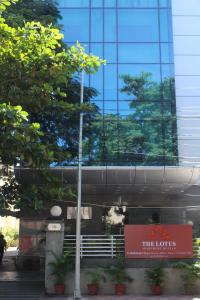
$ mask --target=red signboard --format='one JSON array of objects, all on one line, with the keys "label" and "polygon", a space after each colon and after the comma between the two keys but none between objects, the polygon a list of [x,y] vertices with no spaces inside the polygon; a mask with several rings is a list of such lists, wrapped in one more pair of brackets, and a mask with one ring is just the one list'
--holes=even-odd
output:
[{"label": "red signboard", "polygon": [[192,237],[192,225],[125,225],[125,256],[128,258],[188,258],[193,256]]}]

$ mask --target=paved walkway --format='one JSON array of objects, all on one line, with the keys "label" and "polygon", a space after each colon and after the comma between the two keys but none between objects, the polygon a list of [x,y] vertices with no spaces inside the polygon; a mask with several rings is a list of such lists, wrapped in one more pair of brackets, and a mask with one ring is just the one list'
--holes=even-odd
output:
[{"label": "paved walkway", "polygon": [[[175,296],[165,296],[167,295],[159,296],[122,296],[124,297],[116,296],[108,296],[102,295],[100,296],[83,296],[82,300],[117,300],[115,299],[122,300],[200,300],[200,295],[196,296],[187,296],[183,295]],[[74,299],[66,296],[64,297],[43,297],[39,300],[72,300]]]}]

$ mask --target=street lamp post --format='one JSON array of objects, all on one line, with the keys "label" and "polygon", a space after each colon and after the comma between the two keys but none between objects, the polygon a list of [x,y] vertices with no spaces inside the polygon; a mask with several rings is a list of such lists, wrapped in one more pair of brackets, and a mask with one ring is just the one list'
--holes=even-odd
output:
[{"label": "street lamp post", "polygon": [[[82,145],[83,125],[83,114],[81,111],[80,115],[79,126],[79,134],[78,155],[78,172],[77,193],[77,204],[76,225],[76,247],[75,268],[75,284],[74,295],[74,299],[77,300],[81,299],[80,277],[80,245],[81,225],[81,199],[82,179]],[[81,75],[81,85],[80,104],[84,103],[83,102],[84,92],[84,70],[82,70]]]}]

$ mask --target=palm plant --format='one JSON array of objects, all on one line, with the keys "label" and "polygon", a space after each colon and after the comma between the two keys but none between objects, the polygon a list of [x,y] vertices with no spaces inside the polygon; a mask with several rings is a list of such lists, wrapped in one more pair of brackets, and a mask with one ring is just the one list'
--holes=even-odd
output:
[{"label": "palm plant", "polygon": [[71,252],[67,252],[60,254],[55,254],[53,251],[52,254],[54,258],[54,260],[49,263],[49,265],[51,269],[51,275],[55,276],[55,284],[63,284],[65,280],[65,278],[68,272],[69,272],[73,269],[74,265],[71,254]]}]

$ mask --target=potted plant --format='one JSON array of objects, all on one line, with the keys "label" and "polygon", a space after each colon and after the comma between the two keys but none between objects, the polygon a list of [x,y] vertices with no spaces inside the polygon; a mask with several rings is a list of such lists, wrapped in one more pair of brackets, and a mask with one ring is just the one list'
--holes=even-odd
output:
[{"label": "potted plant", "polygon": [[164,279],[164,271],[162,267],[158,266],[157,267],[146,270],[146,276],[148,281],[151,288],[152,293],[155,295],[161,295],[162,291],[162,286]]},{"label": "potted plant", "polygon": [[71,254],[71,252],[67,252],[60,254],[55,254],[53,251],[52,253],[54,258],[49,264],[49,265],[51,269],[51,276],[52,274],[55,278],[55,286],[54,284],[55,289],[55,293],[61,295],[65,293],[65,278],[68,272],[72,270],[73,268],[73,262]]},{"label": "potted plant", "polygon": [[181,276],[184,282],[184,284],[185,294],[188,295],[194,294],[194,289],[196,280],[200,278],[200,262],[179,262],[175,264],[175,267],[179,268],[184,271],[183,272]]},{"label": "potted plant", "polygon": [[125,282],[132,282],[133,280],[128,274],[126,270],[125,260],[124,256],[120,255],[119,254],[116,258],[116,262],[114,265],[108,266],[105,270],[105,272],[113,279],[111,280],[115,282],[115,294],[119,296],[121,296],[125,294],[126,289]]},{"label": "potted plant", "polygon": [[88,289],[88,294],[91,295],[96,295],[98,294],[99,284],[99,283],[101,280],[105,281],[105,275],[104,277],[103,272],[101,268],[96,268],[96,269],[88,271],[87,272],[87,273],[89,277],[90,283],[87,285]]}]

